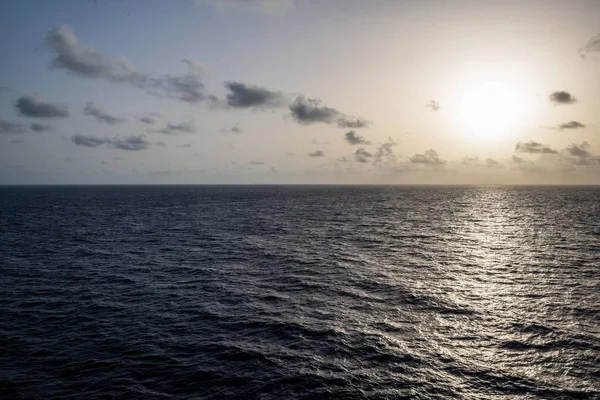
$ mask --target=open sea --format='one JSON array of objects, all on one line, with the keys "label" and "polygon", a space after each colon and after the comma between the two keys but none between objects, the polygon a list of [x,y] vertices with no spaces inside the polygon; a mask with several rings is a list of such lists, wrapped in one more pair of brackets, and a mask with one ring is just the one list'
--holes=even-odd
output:
[{"label": "open sea", "polygon": [[43,186],[35,187],[0,187],[0,399],[575,399],[600,399],[600,187],[264,186]]}]

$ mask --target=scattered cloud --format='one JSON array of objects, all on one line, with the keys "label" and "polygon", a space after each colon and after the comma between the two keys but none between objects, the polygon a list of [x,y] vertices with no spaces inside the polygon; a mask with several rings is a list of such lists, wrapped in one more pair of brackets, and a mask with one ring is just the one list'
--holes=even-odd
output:
[{"label": "scattered cloud", "polygon": [[198,76],[193,74],[189,74],[182,76],[174,76],[166,75],[162,80],[156,81],[160,84],[154,85],[158,88],[158,93],[162,93],[167,96],[188,103],[198,103],[207,99],[204,92],[205,88]]},{"label": "scattered cloud", "polygon": [[317,150],[315,151],[307,154],[311,157],[321,157],[325,156],[325,154],[324,152],[320,150]]},{"label": "scattered cloud", "polygon": [[294,0],[196,0],[196,4],[201,5],[209,5],[214,7],[220,11],[240,10],[254,12],[266,15],[282,15],[294,9]]},{"label": "scattered cloud", "polygon": [[182,133],[192,133],[197,132],[193,121],[189,122],[184,122],[177,124],[172,123],[168,122],[166,127],[156,132],[170,135],[174,135]]},{"label": "scattered cloud", "polygon": [[468,156],[461,159],[461,164],[465,166],[480,166],[492,168],[502,168],[505,166],[501,163],[491,158],[487,158],[482,162],[479,157],[472,157]]},{"label": "scattered cloud", "polygon": [[22,134],[26,132],[28,128],[24,124],[16,122],[0,119],[0,134]]},{"label": "scattered cloud", "polygon": [[107,143],[107,139],[100,138],[95,136],[89,136],[79,134],[71,136],[71,141],[75,144],[79,146],[89,147],[93,148],[98,147]]},{"label": "scattered cloud", "polygon": [[159,114],[154,112],[151,112],[139,118],[139,121],[145,124],[150,125],[154,125],[157,121],[158,116],[159,118]]},{"label": "scattered cloud", "polygon": [[440,109],[440,107],[439,103],[435,100],[431,100],[427,102],[426,107],[430,108],[431,110],[436,111]]},{"label": "scattered cloud", "polygon": [[289,107],[290,110],[295,121],[301,124],[311,124],[319,122],[329,124],[333,123],[340,113],[333,108],[322,106],[320,100],[307,98],[299,95],[294,102]]},{"label": "scattered cloud", "polygon": [[20,164],[4,164],[3,167],[7,169],[24,169],[25,167],[24,165]]},{"label": "scattered cloud", "polygon": [[187,144],[179,144],[175,146],[178,148],[191,148],[194,146],[190,143],[185,143]]},{"label": "scattered cloud", "polygon": [[384,143],[376,149],[375,158],[375,164],[392,163],[396,161],[393,148],[398,144],[390,137],[388,137],[388,141]]},{"label": "scattered cloud", "polygon": [[144,150],[150,148],[152,144],[147,140],[145,136],[141,135],[139,136],[130,136],[121,138],[119,137],[110,140],[109,143],[111,145],[115,148],[123,150],[134,151]]},{"label": "scattered cloud", "polygon": [[225,133],[223,134],[231,133],[235,133],[235,134],[243,132],[238,123],[236,123],[233,127],[226,129],[228,128],[224,128],[220,129],[220,133]]},{"label": "scattered cloud", "polygon": [[225,87],[227,88],[228,92],[226,96],[226,102],[229,107],[236,108],[254,108],[258,109],[275,108],[282,106],[285,101],[285,97],[281,92],[271,91],[265,88],[238,82],[225,82]]},{"label": "scattered cloud", "polygon": [[504,166],[502,163],[495,160],[491,158],[486,158],[484,164],[486,167],[495,168],[503,168]]},{"label": "scattered cloud", "polygon": [[4,86],[0,86],[0,93],[10,92],[12,90],[8,87]]},{"label": "scattered cloud", "polygon": [[586,45],[579,49],[580,56],[584,59],[585,59],[588,54],[594,52],[600,52],[600,34],[598,34],[598,35],[590,39]]},{"label": "scattered cloud", "polygon": [[464,165],[470,166],[479,164],[480,162],[480,161],[479,157],[472,157],[466,156],[468,157],[464,157],[461,161],[461,164]]},{"label": "scattered cloud", "polygon": [[151,147],[153,143],[149,142],[144,135],[120,137],[119,136],[112,138],[103,138],[95,136],[79,134],[72,136],[71,140],[75,145],[93,148],[105,145],[112,148],[130,151],[136,151],[145,150]]},{"label": "scattered cloud", "polygon": [[122,59],[118,61],[113,60],[90,46],[82,45],[70,27],[66,25],[60,25],[53,28],[46,36],[46,44],[54,53],[54,57],[51,62],[51,67],[57,69],[63,69],[70,73],[83,77],[97,79],[102,79],[110,82],[127,84],[137,88],[143,89],[155,95],[171,97],[185,102],[196,103],[205,100],[204,85],[197,74],[191,73],[181,76],[173,76],[167,75],[157,78],[136,70],[133,64],[127,59]]},{"label": "scattered cloud", "polygon": [[206,75],[206,68],[201,64],[188,59],[183,59],[182,62],[188,66],[188,69],[190,73],[201,77]]},{"label": "scattered cloud", "polygon": [[548,146],[538,142],[531,141],[527,142],[518,142],[515,147],[515,150],[519,152],[533,154],[556,154],[557,151]]},{"label": "scattered cloud", "polygon": [[249,164],[252,165],[257,166],[264,165],[265,163],[261,161],[250,161]]},{"label": "scattered cloud", "polygon": [[334,124],[341,128],[361,128],[369,126],[371,123],[361,118],[350,117],[333,108],[322,105],[321,101],[317,99],[307,98],[303,96],[298,96],[295,100],[289,107],[292,117],[297,123],[305,125],[317,123]]},{"label": "scattered cloud", "polygon": [[30,128],[33,131],[38,132],[42,132],[51,131],[55,129],[51,126],[38,123],[31,123]]},{"label": "scattered cloud", "polygon": [[550,101],[556,105],[563,104],[572,104],[576,102],[577,100],[576,98],[572,96],[569,92],[563,91],[556,91],[552,93],[549,96]]},{"label": "scattered cloud", "polygon": [[25,95],[16,100],[15,107],[21,116],[40,118],[63,118],[69,116],[68,108],[64,105],[45,101],[31,95]]},{"label": "scattered cloud", "polygon": [[442,165],[446,163],[446,161],[439,158],[438,154],[434,149],[430,149],[421,154],[416,154],[409,158],[411,163],[429,165]]},{"label": "scattered cloud", "polygon": [[590,146],[589,143],[585,141],[579,144],[571,144],[566,148],[562,151],[566,155],[569,162],[575,165],[586,166],[600,166],[600,156],[596,156],[592,154],[589,150]]},{"label": "scattered cloud", "polygon": [[515,169],[525,172],[542,172],[544,169],[536,164],[532,161],[526,160],[520,157],[513,155],[511,159],[512,164]]},{"label": "scattered cloud", "polygon": [[585,128],[585,125],[579,122],[575,121],[572,121],[564,123],[558,125],[557,128],[560,130],[574,129]]},{"label": "scattered cloud", "polygon": [[591,156],[591,154],[588,149],[589,149],[590,145],[586,142],[582,142],[581,144],[572,144],[570,145],[565,149],[568,154],[575,157],[582,158],[586,158]]},{"label": "scattered cloud", "polygon": [[366,144],[370,144],[370,142],[366,140],[361,136],[357,134],[353,129],[345,134],[345,139],[349,144],[353,145]]},{"label": "scattered cloud", "polygon": [[355,151],[354,155],[356,161],[360,163],[365,163],[369,162],[369,159],[373,157],[373,156],[374,155],[367,151],[363,148],[359,148]]},{"label": "scattered cloud", "polygon": [[170,170],[159,170],[155,171],[149,171],[147,174],[150,176],[159,177],[163,177],[170,176],[174,174],[174,171]]},{"label": "scattered cloud", "polygon": [[354,117],[344,116],[338,119],[337,122],[338,127],[344,129],[356,129],[369,127],[372,123],[362,118]]},{"label": "scattered cloud", "polygon": [[114,115],[103,108],[97,105],[93,102],[88,102],[84,109],[84,114],[92,116],[97,120],[108,124],[113,125],[121,123],[125,121],[125,119]]}]

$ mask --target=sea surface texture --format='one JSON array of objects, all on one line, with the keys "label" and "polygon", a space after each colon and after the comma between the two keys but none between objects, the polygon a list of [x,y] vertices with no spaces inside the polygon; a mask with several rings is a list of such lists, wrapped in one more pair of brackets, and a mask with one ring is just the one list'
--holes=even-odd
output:
[{"label": "sea surface texture", "polygon": [[0,399],[469,399],[600,399],[600,187],[503,187],[107,186],[103,187],[0,187]]}]

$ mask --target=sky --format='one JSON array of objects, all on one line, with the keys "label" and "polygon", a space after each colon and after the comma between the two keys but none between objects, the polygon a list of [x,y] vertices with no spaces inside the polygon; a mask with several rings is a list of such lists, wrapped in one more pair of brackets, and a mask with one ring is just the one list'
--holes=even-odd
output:
[{"label": "sky", "polygon": [[596,0],[428,0],[68,0],[3,0],[0,4],[0,184],[548,184],[600,184],[600,3]]}]

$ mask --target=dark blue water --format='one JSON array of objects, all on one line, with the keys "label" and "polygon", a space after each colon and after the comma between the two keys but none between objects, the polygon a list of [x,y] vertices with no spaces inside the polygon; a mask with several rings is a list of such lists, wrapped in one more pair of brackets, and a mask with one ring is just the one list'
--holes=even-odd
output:
[{"label": "dark blue water", "polygon": [[0,398],[55,399],[299,399],[539,399],[600,398],[600,189],[591,187],[274,187],[143,186],[131,187],[0,187]]}]

